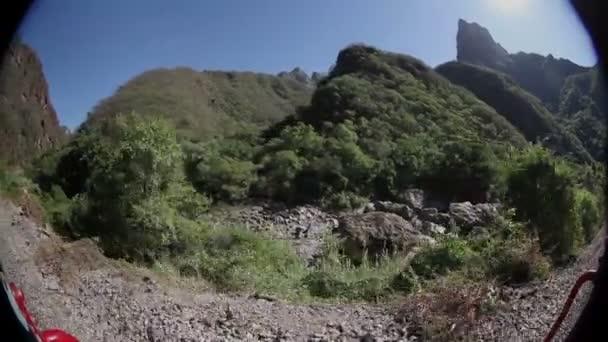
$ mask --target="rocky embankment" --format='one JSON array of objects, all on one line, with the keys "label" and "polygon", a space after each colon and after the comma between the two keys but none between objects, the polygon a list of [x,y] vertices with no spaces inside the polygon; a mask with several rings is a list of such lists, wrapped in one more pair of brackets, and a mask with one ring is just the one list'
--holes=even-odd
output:
[{"label": "rocky embankment", "polygon": [[499,204],[494,203],[448,202],[418,189],[410,189],[401,195],[401,203],[382,201],[371,202],[355,211],[329,213],[309,205],[288,208],[281,204],[271,203],[219,210],[215,214],[218,220],[239,223],[252,230],[264,232],[276,238],[291,240],[300,256],[312,265],[322,251],[323,239],[325,235],[332,233],[344,238],[348,247],[346,251],[352,259],[359,259],[365,247],[370,255],[377,255],[386,250],[403,250],[427,243],[434,243],[436,237],[446,234],[459,234],[466,233],[483,234],[499,217]]},{"label": "rocky embankment", "polygon": [[[291,304],[278,299],[247,295],[230,296],[213,292],[200,284],[181,279],[174,279],[104,257],[90,240],[65,243],[48,228],[32,222],[23,211],[6,202],[0,202],[0,257],[10,278],[23,288],[32,311],[43,329],[57,327],[67,330],[85,341],[416,341],[415,327],[399,313],[402,303],[387,305],[329,305]],[[384,239],[388,241],[429,241],[433,234],[448,234],[452,231],[451,220],[460,220],[458,225],[481,230],[480,220],[488,221],[495,212],[495,206],[464,203],[439,206],[377,202],[358,213],[335,215],[323,212],[316,207],[276,208],[270,206],[246,207],[231,213],[255,229],[268,228],[272,234],[293,240],[302,256],[313,262],[324,234],[330,230],[352,240],[354,247],[363,238]],[[560,308],[570,287],[582,269],[592,267],[599,254],[601,244],[596,241],[573,267],[559,270],[547,281],[518,288],[495,289],[500,293],[500,310],[494,315],[483,318],[470,332],[472,340],[521,341],[538,340],[545,334]],[[392,227],[399,234],[390,234],[373,226],[377,219]]]}]

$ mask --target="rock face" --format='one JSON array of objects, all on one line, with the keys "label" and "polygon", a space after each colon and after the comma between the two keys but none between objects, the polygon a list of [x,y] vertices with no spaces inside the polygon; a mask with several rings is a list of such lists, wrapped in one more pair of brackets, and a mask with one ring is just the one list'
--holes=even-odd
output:
[{"label": "rock face", "polygon": [[12,163],[18,164],[46,150],[62,143],[67,137],[66,130],[61,127],[49,96],[48,86],[43,72],[42,65],[35,51],[25,44],[17,40],[10,47],[0,68],[0,158]]},{"label": "rock face", "polygon": [[507,67],[513,62],[508,53],[499,43],[495,42],[489,31],[484,27],[476,23],[469,23],[460,18],[458,22],[457,41],[457,60],[464,61],[474,64],[483,65],[492,68],[498,69]]},{"label": "rock face", "polygon": [[510,54],[499,44],[495,42],[487,29],[476,23],[469,23],[461,19],[458,23],[457,44],[457,61],[485,66],[507,74],[520,84],[523,88],[539,98],[551,111],[555,111],[559,105],[560,91],[567,77],[571,75],[586,72],[589,68],[578,65],[567,59],[556,59],[552,55],[544,56],[538,54],[521,52],[514,54]]},{"label": "rock face", "polygon": [[309,264],[312,264],[322,251],[323,240],[323,236],[331,231],[339,225],[336,217],[313,206],[299,206],[292,208],[284,208],[270,204],[266,205],[258,205],[243,208],[236,213],[236,217],[229,220],[240,222],[250,229],[257,231],[263,231],[277,238],[288,240],[292,241],[298,255]]},{"label": "rock face", "polygon": [[283,71],[278,73],[277,76],[281,78],[290,79],[309,86],[313,87],[321,80],[326,76],[321,73],[317,72],[313,72],[310,76],[304,71],[300,67],[296,67],[289,72]]},{"label": "rock face", "polygon": [[370,213],[346,215],[339,218],[339,226],[333,231],[344,239],[344,251],[354,262],[360,262],[366,253],[369,258],[373,260],[381,256],[386,253],[391,253],[399,251],[407,251],[413,247],[417,246],[424,243],[432,243],[433,239],[423,234],[412,225],[412,224],[396,214],[381,212],[368,212]]},{"label": "rock face", "polygon": [[484,227],[494,223],[499,214],[498,211],[498,206],[495,204],[481,203],[483,204],[473,204],[470,202],[463,202],[459,203],[450,203],[449,215],[453,218],[456,225],[465,230],[470,230],[477,226],[481,226]]}]

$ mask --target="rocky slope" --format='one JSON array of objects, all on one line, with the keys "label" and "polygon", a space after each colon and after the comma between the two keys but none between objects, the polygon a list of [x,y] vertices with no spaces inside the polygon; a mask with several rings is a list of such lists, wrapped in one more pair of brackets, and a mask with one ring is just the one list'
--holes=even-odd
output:
[{"label": "rocky slope", "polygon": [[6,160],[10,163],[21,163],[46,150],[62,143],[66,138],[66,131],[60,125],[49,95],[48,85],[45,79],[41,62],[34,50],[20,41],[16,40],[9,49],[0,68],[0,159]]}]

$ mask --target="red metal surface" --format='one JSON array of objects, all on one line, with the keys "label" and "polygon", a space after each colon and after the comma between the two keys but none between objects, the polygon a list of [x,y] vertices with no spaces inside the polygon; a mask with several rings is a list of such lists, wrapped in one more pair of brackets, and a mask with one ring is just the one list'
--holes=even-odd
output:
[{"label": "red metal surface", "polygon": [[597,271],[587,271],[580,275],[575,284],[571,290],[559,316],[552,326],[549,332],[545,337],[544,342],[550,342],[558,331],[560,327],[568,313],[575,298],[583,284],[588,281],[592,281]]},{"label": "red metal surface", "polygon": [[15,284],[11,282],[9,286],[13,296],[19,308],[26,320],[30,328],[32,333],[39,337],[43,342],[80,342],[75,337],[61,330],[55,329],[51,329],[40,332],[37,327],[35,320],[27,308],[26,303],[25,297],[23,293]]}]

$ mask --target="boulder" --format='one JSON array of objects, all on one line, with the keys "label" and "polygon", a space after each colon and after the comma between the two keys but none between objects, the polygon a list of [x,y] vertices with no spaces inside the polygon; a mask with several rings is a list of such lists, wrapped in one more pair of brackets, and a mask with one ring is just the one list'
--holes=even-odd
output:
[{"label": "boulder", "polygon": [[425,234],[430,235],[435,235],[444,234],[447,232],[447,228],[441,225],[428,221],[424,221],[423,224],[422,229]]},{"label": "boulder", "polygon": [[451,203],[449,207],[449,214],[459,228],[465,229],[465,231],[470,231],[476,226],[484,227],[494,223],[499,215],[496,204],[483,203],[479,204],[473,204],[470,202],[459,202],[457,203]]},{"label": "boulder", "polygon": [[411,208],[418,212],[419,211],[425,208],[436,208],[439,212],[447,211],[449,206],[449,202],[447,199],[432,193],[426,192],[420,189],[408,189],[397,195],[398,201],[407,205]]},{"label": "boulder", "polygon": [[373,208],[377,211],[397,214],[407,220],[413,218],[415,214],[412,208],[405,204],[398,203],[387,201],[378,201],[373,203]]},{"label": "boulder", "polygon": [[423,220],[449,228],[456,226],[454,220],[449,213],[444,213],[440,212],[435,208],[424,208],[420,213],[419,217]]},{"label": "boulder", "polygon": [[435,241],[430,237],[423,234],[410,223],[400,216],[394,213],[378,212],[368,212],[370,213],[345,215],[339,218],[339,226],[333,231],[338,235],[344,239],[344,251],[347,256],[356,263],[360,263],[366,253],[370,260],[374,260],[386,253],[392,253],[400,251],[407,251],[416,246],[427,243],[432,243]]},{"label": "boulder", "polygon": [[406,204],[410,207],[416,209],[422,209],[425,205],[424,206],[425,198],[425,192],[420,189],[408,189],[404,191],[398,196],[399,200]]}]

